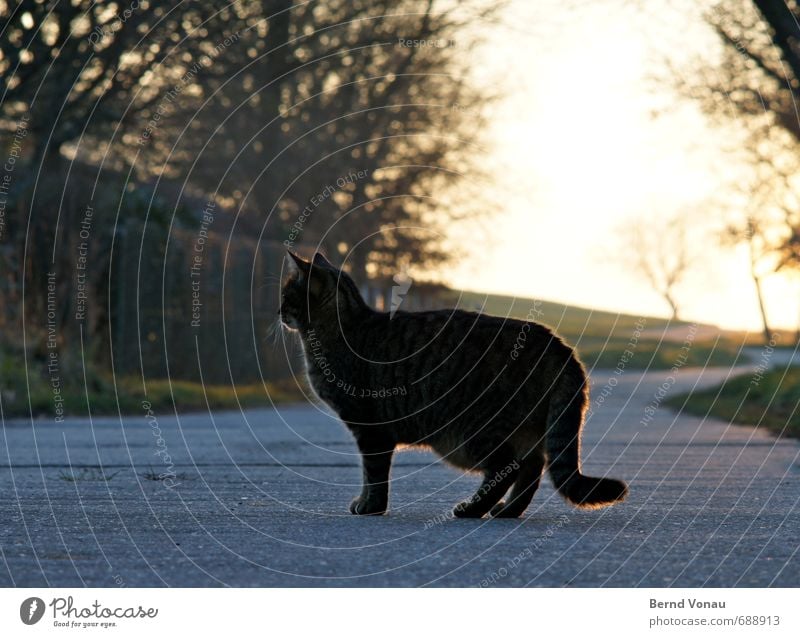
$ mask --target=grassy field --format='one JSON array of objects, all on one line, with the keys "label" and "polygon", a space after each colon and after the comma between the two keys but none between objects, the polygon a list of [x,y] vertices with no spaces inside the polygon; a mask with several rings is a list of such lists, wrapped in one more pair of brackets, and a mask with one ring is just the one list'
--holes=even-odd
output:
[{"label": "grassy field", "polygon": [[[680,344],[647,340],[642,340],[633,348],[614,343],[604,348],[578,346],[578,352],[581,359],[587,367],[614,368],[623,361],[626,369],[650,370],[670,369],[680,361],[685,353],[685,361],[681,362],[681,367],[730,367],[737,364],[746,364],[751,362],[745,355],[739,353],[739,347],[727,342],[716,343],[702,342],[694,343],[686,352],[682,352]],[[629,360],[626,351],[634,353]]]},{"label": "grassy field", "polygon": [[677,321],[671,322],[663,318],[643,317],[597,310],[546,301],[500,295],[464,292],[459,301],[459,307],[470,310],[480,310],[489,314],[524,319],[528,318],[551,326],[561,335],[573,342],[592,340],[628,340],[635,330],[640,318],[645,318],[645,328],[650,329],[663,329],[667,327],[689,326],[687,322]]},{"label": "grassy field", "polygon": [[[583,362],[589,367],[614,368],[626,357],[626,349],[634,354],[624,365],[629,369],[669,369],[680,359],[682,342],[666,337],[668,330],[678,331],[688,329],[691,323],[649,316],[640,317],[525,298],[465,292],[458,303],[463,309],[480,310],[485,313],[522,319],[528,318],[549,325],[563,338],[576,348]],[[708,336],[694,341],[688,351],[685,366],[728,366],[750,363],[748,359],[739,355],[742,339],[737,335],[724,336],[718,341]],[[707,332],[714,332],[713,326],[704,326]]]},{"label": "grassy field", "polygon": [[[660,317],[631,315],[533,299],[475,292],[462,292],[451,291],[452,301],[448,306],[454,305],[457,299],[459,308],[470,310],[481,310],[485,313],[522,319],[527,317],[550,326],[574,345],[593,345],[607,341],[611,342],[627,340],[636,329],[638,323],[643,319],[647,338],[659,338],[660,333],[688,327],[691,323],[686,321],[673,321]],[[759,346],[763,344],[763,336],[758,332],[725,331],[712,325],[698,324],[704,340],[720,335],[723,339],[740,344]],[[793,343],[796,335],[793,331],[776,330],[782,343]]]},{"label": "grassy field", "polygon": [[731,379],[722,385],[711,389],[693,392],[689,395],[674,396],[664,402],[669,406],[700,416],[711,416],[745,425],[764,427],[778,434],[800,437],[800,367],[795,366],[784,370],[776,370],[765,372],[760,378],[751,372]]},{"label": "grassy field", "polygon": [[[119,413],[143,413],[143,400],[149,402],[154,412],[187,411],[214,409],[236,409],[240,405],[244,407],[262,407],[270,405],[270,400],[276,403],[302,399],[302,394],[293,381],[271,382],[265,386],[260,383],[233,386],[227,385],[211,385],[179,380],[169,381],[165,379],[148,380],[146,397],[140,379],[128,377],[114,379],[89,367],[86,371],[82,369],[62,369],[60,393],[64,415],[70,416],[91,416],[112,415]],[[5,354],[0,365],[2,376],[2,405],[4,417],[55,416],[57,409],[49,379],[37,365],[29,365],[27,375],[21,359]]]}]

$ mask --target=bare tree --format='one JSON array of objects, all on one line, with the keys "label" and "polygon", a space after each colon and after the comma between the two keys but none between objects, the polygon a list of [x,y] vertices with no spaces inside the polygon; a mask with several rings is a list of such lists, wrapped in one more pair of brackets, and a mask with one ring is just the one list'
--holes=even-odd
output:
[{"label": "bare tree", "polygon": [[722,246],[734,247],[741,245],[746,248],[750,275],[755,288],[765,342],[769,342],[772,336],[763,289],[763,280],[777,273],[797,268],[798,232],[800,228],[800,199],[797,194],[800,161],[793,151],[793,145],[785,146],[785,136],[775,140],[774,131],[766,129],[753,134],[740,150],[749,169],[748,177],[731,184],[726,188],[721,204],[726,213],[727,221],[721,235]]},{"label": "bare tree", "polygon": [[750,275],[754,284],[758,306],[762,322],[762,331],[766,344],[770,341],[772,334],[769,322],[763,291],[763,280],[774,272],[774,265],[769,262],[773,260],[775,250],[768,240],[769,222],[755,216],[748,216],[739,224],[731,224],[725,230],[722,236],[722,244],[728,246],[736,246],[744,244],[747,249]]},{"label": "bare tree", "polygon": [[700,231],[694,229],[688,213],[665,219],[658,217],[646,220],[638,219],[622,224],[616,231],[616,246],[613,252],[607,252],[605,257],[609,258],[631,276],[649,285],[655,293],[659,295],[669,307],[672,320],[678,320],[681,309],[679,298],[680,289],[696,259],[691,243]]}]

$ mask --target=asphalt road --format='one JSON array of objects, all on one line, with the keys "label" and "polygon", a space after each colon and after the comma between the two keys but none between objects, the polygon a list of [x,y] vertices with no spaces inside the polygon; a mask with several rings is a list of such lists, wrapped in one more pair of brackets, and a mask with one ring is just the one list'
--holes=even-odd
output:
[{"label": "asphalt road", "polygon": [[[631,497],[624,504],[597,512],[571,509],[546,480],[523,520],[451,520],[451,506],[475,490],[478,480],[440,464],[433,455],[417,452],[400,453],[395,466],[390,514],[379,519],[350,516],[346,506],[359,489],[360,469],[351,437],[333,417],[309,405],[206,415],[112,418],[65,421],[5,421],[0,447],[0,585],[5,586],[525,586],[800,586],[800,443],[776,439],[758,430],[677,414],[658,406],[657,389],[669,373],[595,372],[593,410],[584,438],[584,468],[589,474],[620,476],[631,483]],[[683,369],[669,392],[717,382],[728,371]],[[651,421],[642,423],[648,405],[658,407]],[[172,481],[151,479],[173,471]]]}]

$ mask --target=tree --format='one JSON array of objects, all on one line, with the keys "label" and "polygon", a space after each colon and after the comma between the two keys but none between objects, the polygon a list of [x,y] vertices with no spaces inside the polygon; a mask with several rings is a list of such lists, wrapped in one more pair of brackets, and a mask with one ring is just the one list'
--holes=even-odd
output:
[{"label": "tree", "polygon": [[[187,191],[199,197],[211,193],[251,215],[270,215],[267,233],[282,239],[315,193],[332,184],[336,191],[305,226],[304,239],[321,243],[327,251],[349,259],[348,267],[361,276],[387,274],[385,263],[411,260],[432,266],[451,257],[439,241],[443,223],[466,213],[478,192],[478,142],[486,96],[469,82],[469,54],[481,37],[476,25],[490,21],[502,3],[479,0],[453,4],[434,0],[333,0],[323,3],[294,3],[289,0],[153,4],[145,0],[126,6],[111,2],[61,2],[46,4],[32,1],[0,9],[0,63],[5,91],[0,110],[0,128],[12,131],[20,113],[29,112],[33,166],[48,156],[46,171],[57,173],[66,153],[88,163],[132,170],[139,180],[168,179],[185,181]],[[450,208],[433,197],[467,175],[460,192],[450,188]],[[347,179],[361,170],[367,177]],[[49,189],[63,192],[63,182]]]},{"label": "tree", "polygon": [[739,224],[731,224],[726,228],[722,238],[723,245],[734,246],[744,244],[747,249],[750,275],[754,283],[759,310],[762,321],[762,327],[765,343],[769,343],[772,337],[763,292],[763,280],[774,271],[774,266],[768,264],[774,254],[774,248],[768,240],[770,224],[763,219],[756,216],[748,216]]},{"label": "tree", "polygon": [[153,3],[149,0],[136,0],[127,5],[105,0],[73,2],[61,1],[46,3],[24,0],[16,3],[4,3],[0,10],[0,69],[3,91],[0,106],[0,122],[4,130],[13,130],[15,123],[24,112],[30,117],[29,130],[33,140],[32,157],[34,164],[48,156],[57,157],[65,145],[83,137],[87,146],[106,144],[120,124],[133,122],[161,98],[157,92],[141,93],[154,76],[169,77],[172,57],[178,48],[183,59],[199,57],[205,49],[205,39],[239,27],[241,23],[233,12],[218,13],[221,2],[187,4],[179,1]]},{"label": "tree", "polygon": [[[58,298],[71,299],[76,276],[75,251],[85,210],[95,208],[92,231],[94,272],[105,273],[116,226],[132,216],[153,221],[152,211],[186,210],[198,200],[212,199],[237,218],[221,226],[238,233],[284,240],[306,207],[314,208],[298,238],[338,256],[357,277],[382,277],[404,262],[432,266],[454,256],[441,245],[442,224],[476,208],[484,95],[469,82],[469,56],[481,33],[478,25],[491,19],[499,5],[488,0],[453,3],[434,0],[332,0],[321,3],[293,3],[288,0],[183,2],[33,1],[0,4],[0,68],[3,92],[0,108],[0,135],[9,145],[24,116],[28,134],[15,178],[4,240],[11,247],[28,291],[25,301],[33,315],[44,308],[47,271],[56,270]],[[165,238],[172,222],[197,227],[198,217],[174,221],[169,213],[162,219]],[[132,191],[146,192],[152,204],[132,202]],[[330,195],[313,205],[311,199],[330,186]]]},{"label": "tree", "polygon": [[[297,4],[284,0],[273,4],[266,35],[257,28],[242,29],[234,44],[212,60],[209,69],[219,65],[227,71],[198,76],[204,83],[191,103],[196,117],[188,121],[181,113],[171,117],[148,144],[147,164],[136,163],[144,174],[165,174],[204,186],[212,184],[216,195],[233,202],[245,218],[258,218],[263,234],[284,241],[303,212],[310,208],[295,239],[320,246],[360,279],[388,277],[405,263],[430,268],[453,257],[442,245],[445,224],[476,211],[480,184],[480,131],[483,126],[482,109],[488,98],[469,82],[470,54],[481,34],[474,26],[488,22],[498,10],[497,3],[479,0],[463,3],[444,3],[431,0],[333,0],[324,4]],[[131,157],[136,140],[128,139],[129,147],[120,149],[121,156]]]},{"label": "tree", "polygon": [[796,259],[797,231],[800,226],[800,199],[797,194],[800,159],[783,145],[775,143],[770,130],[764,130],[761,135],[753,135],[741,149],[749,168],[747,178],[730,184],[724,191],[730,194],[722,200],[720,207],[728,211],[728,220],[721,236],[723,245],[734,247],[740,245],[745,247],[748,255],[749,271],[755,287],[765,342],[770,342],[773,336],[769,323],[763,291],[763,280],[779,272],[797,268],[800,263]]},{"label": "tree", "polygon": [[735,123],[746,134],[729,151],[750,168],[750,178],[733,186],[735,203],[722,203],[732,215],[722,236],[724,245],[738,242],[746,247],[763,323],[765,339],[771,338],[761,287],[762,280],[773,273],[800,269],[800,201],[797,196],[800,142],[800,121],[796,108],[800,88],[800,6],[780,0],[754,0],[750,2],[722,0],[705,13],[706,21],[718,36],[721,46],[720,57],[708,56],[694,59],[688,72],[680,74],[679,91],[696,101],[713,120],[724,124]]},{"label": "tree", "polygon": [[[174,77],[176,52],[185,58],[199,58],[207,45],[205,39],[238,27],[242,21],[216,13],[222,2],[191,3],[138,0],[125,4],[103,0],[72,2],[63,0],[47,3],[27,0],[0,5],[0,138],[9,153],[15,152],[15,163],[4,198],[7,231],[2,238],[7,259],[15,265],[7,282],[8,290],[25,290],[27,316],[41,317],[44,313],[47,285],[54,285],[59,300],[56,321],[59,338],[63,340],[76,278],[76,252],[86,211],[95,208],[92,231],[94,272],[99,276],[108,269],[102,257],[109,254],[115,211],[126,195],[126,180],[109,168],[105,152],[116,136],[139,125],[139,119],[163,96],[145,90],[146,85]],[[42,323],[34,320],[27,328],[35,336]],[[148,213],[128,206],[126,214]],[[54,273],[54,282],[47,281],[49,272]]]},{"label": "tree", "polygon": [[766,123],[777,126],[800,142],[800,125],[794,105],[800,90],[800,50],[796,47],[800,34],[800,8],[793,3],[791,8],[782,0],[754,0],[748,3],[737,0],[724,0],[713,5],[705,14],[705,20],[717,35],[721,44],[720,57],[706,55],[691,62],[690,72],[679,80],[682,92],[696,100],[707,113],[718,119],[736,117],[752,126],[761,127]]},{"label": "tree", "polygon": [[754,195],[764,201],[765,191],[775,189],[777,194],[770,197],[773,205],[777,202],[785,213],[775,221],[783,226],[783,244],[774,247],[783,254],[777,265],[782,268],[800,266],[800,253],[796,238],[800,233],[800,220],[798,199],[787,200],[787,186],[790,191],[799,165],[795,159],[800,148],[800,120],[796,107],[800,93],[800,6],[779,0],[754,0],[750,2],[725,0],[714,5],[706,14],[706,21],[717,34],[722,45],[721,57],[711,64],[708,57],[693,60],[691,72],[682,75],[679,85],[681,92],[693,99],[715,120],[724,123],[733,119],[747,128],[747,141],[734,149],[757,174]]},{"label": "tree", "polygon": [[678,320],[681,308],[679,300],[679,290],[697,258],[693,250],[691,241],[696,239],[699,231],[693,228],[690,216],[686,213],[666,219],[658,218],[649,221],[633,220],[620,225],[616,231],[616,246],[613,252],[608,252],[607,256],[629,274],[650,286],[664,301],[670,310],[672,320]]}]

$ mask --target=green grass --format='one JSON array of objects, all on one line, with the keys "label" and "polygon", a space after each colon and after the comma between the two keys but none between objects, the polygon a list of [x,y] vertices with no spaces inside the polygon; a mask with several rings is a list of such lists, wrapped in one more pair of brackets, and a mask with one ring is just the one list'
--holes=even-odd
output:
[{"label": "green grass", "polygon": [[800,437],[800,367],[790,367],[788,371],[780,370],[768,371],[759,379],[753,372],[735,377],[718,387],[694,392],[689,395],[674,396],[665,401],[666,405],[700,416],[711,416],[740,424],[754,426],[762,426],[778,434]]},{"label": "green grass", "polygon": [[[270,405],[270,399],[277,403],[301,399],[302,395],[291,380],[279,383],[271,382],[265,387],[260,383],[233,386],[227,385],[203,385],[197,382],[181,381],[169,381],[165,379],[148,380],[146,396],[140,378],[117,378],[116,387],[111,377],[98,371],[91,366],[84,370],[80,367],[75,368],[63,358],[59,373],[64,416],[88,416],[87,401],[93,416],[144,413],[143,400],[149,402],[153,411],[157,413],[169,412],[176,408],[180,411],[204,411],[208,409],[236,409],[240,404],[244,407],[262,407]],[[2,404],[4,417],[55,416],[56,412],[53,393],[47,372],[42,363],[29,362],[27,374],[21,357],[4,352],[0,362]]]},{"label": "green grass", "polygon": [[[171,388],[168,380],[147,381],[147,399],[153,406],[154,411],[172,407],[173,400],[178,410],[232,409],[239,407],[264,407],[270,405],[270,399],[276,403],[302,399],[302,394],[297,388],[294,381],[268,382],[266,390],[262,383],[239,385],[234,388],[229,385],[202,385],[196,382],[182,381],[171,381]],[[141,380],[127,379],[123,383],[123,387],[132,392],[136,391],[136,385],[141,386]]]},{"label": "green grass", "polygon": [[[527,318],[549,325],[564,337],[572,341],[591,339],[605,339],[609,336],[612,340],[623,339],[627,342],[641,317],[568,305],[547,301],[518,297],[470,292],[463,292],[458,307],[470,310],[481,310],[486,313],[501,316],[509,315],[514,318],[523,319]],[[645,317],[645,329],[663,329],[667,327],[677,327],[689,325],[689,323],[654,317]]]},{"label": "green grass", "polygon": [[[587,355],[604,347],[618,347],[621,354],[640,321],[644,319],[644,339],[658,340],[666,330],[691,326],[690,322],[651,316],[641,316],[589,308],[536,299],[471,291],[460,292],[453,289],[443,300],[443,308],[456,306],[462,309],[482,312],[498,316],[508,316],[519,319],[531,319],[549,326],[572,345]],[[709,340],[718,337],[729,345],[724,348],[730,351],[733,345],[763,346],[763,337],[759,331],[751,332],[724,330],[712,325],[698,324],[701,334],[697,340]],[[781,343],[793,343],[797,335],[793,331],[777,330]],[[710,364],[724,365],[724,359],[716,353]],[[656,358],[655,365],[662,365]]]},{"label": "green grass", "polygon": [[[681,351],[682,344],[670,342],[640,341],[630,350],[627,345],[615,342],[604,348],[591,346],[577,348],[581,359],[587,367],[614,368],[623,360],[625,369],[652,370],[670,369],[678,363],[685,353],[685,361],[679,366],[684,367],[728,367],[738,364],[747,364],[751,361],[739,353],[739,348],[731,343],[725,342],[716,343],[700,342],[693,343],[686,353]],[[626,350],[634,354],[625,356]]]},{"label": "green grass", "polygon": [[[579,356],[588,367],[613,368],[619,364],[637,331],[643,326],[643,334],[639,336],[631,358],[625,364],[626,369],[641,369],[662,370],[672,368],[680,358],[682,342],[659,341],[660,333],[669,328],[689,327],[690,323],[649,316],[642,317],[525,298],[468,292],[461,295],[459,307],[472,310],[482,309],[485,313],[522,319],[530,319],[550,326],[563,338],[577,349]],[[736,339],[723,338],[716,344],[707,338],[703,341],[695,341],[689,349],[684,366],[716,366],[727,367],[737,364],[743,364],[751,362],[738,355],[739,349]]]}]

